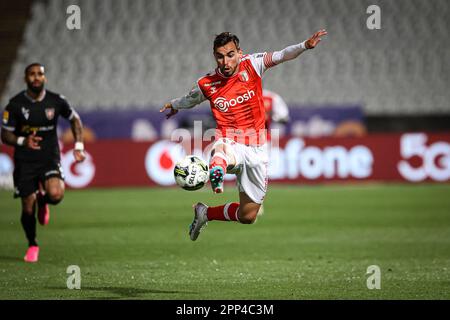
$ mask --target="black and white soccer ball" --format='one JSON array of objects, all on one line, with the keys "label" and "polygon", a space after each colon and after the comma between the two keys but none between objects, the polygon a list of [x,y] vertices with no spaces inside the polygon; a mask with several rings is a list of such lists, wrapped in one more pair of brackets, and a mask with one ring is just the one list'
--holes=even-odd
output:
[{"label": "black and white soccer ball", "polygon": [[208,179],[208,166],[206,162],[200,158],[196,156],[192,155],[188,155],[176,163],[174,170],[174,175],[177,185],[186,190],[193,191],[200,189],[207,183]]}]

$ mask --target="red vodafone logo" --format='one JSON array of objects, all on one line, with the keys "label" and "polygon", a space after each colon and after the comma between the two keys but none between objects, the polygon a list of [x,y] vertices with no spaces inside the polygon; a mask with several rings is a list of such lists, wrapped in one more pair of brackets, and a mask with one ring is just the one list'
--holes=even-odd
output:
[{"label": "red vodafone logo", "polygon": [[93,181],[95,174],[96,169],[94,163],[92,156],[85,150],[86,158],[82,163],[76,163],[73,153],[73,150],[69,150],[63,154],[61,158],[61,165],[63,169],[63,173],[65,177],[65,181],[67,185],[73,188],[82,188],[87,186]]},{"label": "red vodafone logo", "polygon": [[147,151],[145,159],[145,166],[148,177],[158,184],[166,186],[175,184],[173,173],[174,167],[177,161],[183,157],[185,153],[181,145],[169,141],[163,140],[152,145]]}]

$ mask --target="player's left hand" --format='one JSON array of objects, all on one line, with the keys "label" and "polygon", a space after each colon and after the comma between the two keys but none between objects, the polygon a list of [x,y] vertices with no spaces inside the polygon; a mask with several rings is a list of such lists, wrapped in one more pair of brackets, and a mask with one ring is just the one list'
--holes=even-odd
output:
[{"label": "player's left hand", "polygon": [[312,35],[305,43],[306,50],[307,49],[314,49],[321,40],[321,37],[327,35],[327,31],[324,29],[322,29]]},{"label": "player's left hand", "polygon": [[86,155],[84,151],[85,150],[74,150],[73,153],[75,159],[77,163],[80,163],[84,161],[86,157]]}]

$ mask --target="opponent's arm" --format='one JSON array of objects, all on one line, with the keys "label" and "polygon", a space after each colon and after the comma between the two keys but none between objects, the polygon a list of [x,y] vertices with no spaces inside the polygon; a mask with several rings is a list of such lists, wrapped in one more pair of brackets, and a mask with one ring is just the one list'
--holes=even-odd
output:
[{"label": "opponent's arm", "polygon": [[36,132],[34,132],[26,137],[20,136],[19,137],[15,135],[12,131],[7,130],[3,128],[1,131],[1,139],[3,143],[12,146],[23,146],[32,149],[36,150],[40,150],[39,142],[42,140],[42,137],[36,136]]},{"label": "opponent's arm", "polygon": [[166,119],[168,119],[177,113],[179,109],[187,109],[192,108],[206,100],[205,97],[200,89],[197,84],[196,84],[189,93],[184,96],[180,98],[174,99],[164,105],[164,107],[159,112],[163,112],[168,109],[171,111],[166,115]]},{"label": "opponent's arm", "polygon": [[75,159],[77,162],[81,162],[85,160],[86,156],[84,152],[83,135],[83,128],[80,116],[75,112],[74,113],[72,117],[71,116],[70,122],[72,133],[75,141],[74,154]]}]

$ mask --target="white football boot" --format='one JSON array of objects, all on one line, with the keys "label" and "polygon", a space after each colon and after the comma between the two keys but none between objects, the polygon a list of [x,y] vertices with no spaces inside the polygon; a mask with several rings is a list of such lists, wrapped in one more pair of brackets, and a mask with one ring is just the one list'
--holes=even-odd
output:
[{"label": "white football boot", "polygon": [[207,226],[208,219],[207,218],[207,212],[208,206],[200,202],[193,206],[194,210],[194,219],[189,228],[189,233],[191,241],[195,241],[198,237],[202,229]]}]

